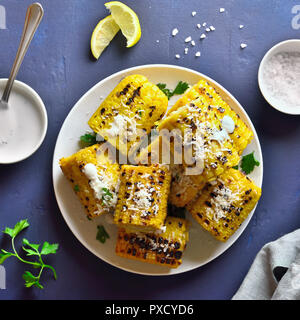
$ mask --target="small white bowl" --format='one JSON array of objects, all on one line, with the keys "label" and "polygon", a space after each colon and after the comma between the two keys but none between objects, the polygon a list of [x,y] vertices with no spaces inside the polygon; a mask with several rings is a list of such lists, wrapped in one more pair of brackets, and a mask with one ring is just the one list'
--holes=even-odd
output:
[{"label": "small white bowl", "polygon": [[[20,81],[15,80],[13,86],[8,103],[10,108],[13,113],[13,117],[19,121],[16,121],[17,125],[8,141],[1,141],[0,146],[0,164],[10,164],[22,161],[32,155],[41,145],[45,137],[47,131],[48,121],[45,105],[40,97],[31,87]],[[0,95],[3,92],[7,82],[7,79],[0,79]]]},{"label": "small white bowl", "polygon": [[259,67],[258,74],[258,82],[260,90],[262,94],[266,100],[272,107],[281,112],[288,114],[299,115],[300,113],[300,106],[293,106],[283,105],[282,102],[272,96],[267,88],[266,84],[264,80],[264,76],[263,76],[267,63],[271,57],[281,52],[300,52],[300,39],[291,39],[279,43],[274,46],[266,53],[261,62]]}]

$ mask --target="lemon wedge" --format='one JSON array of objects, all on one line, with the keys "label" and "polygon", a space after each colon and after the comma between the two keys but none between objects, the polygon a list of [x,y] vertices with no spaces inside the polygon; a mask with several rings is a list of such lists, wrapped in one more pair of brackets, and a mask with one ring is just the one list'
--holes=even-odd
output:
[{"label": "lemon wedge", "polygon": [[120,29],[120,28],[113,18],[112,15],[110,15],[100,21],[95,28],[92,34],[91,41],[91,51],[93,55],[96,59],[98,59],[104,50],[109,44],[114,37]]},{"label": "lemon wedge", "polygon": [[126,5],[121,2],[117,1],[113,1],[105,3],[105,7],[110,11],[113,18],[117,24],[120,28],[122,33],[127,39],[127,47],[131,47],[135,45],[140,39],[141,35],[141,30],[140,23],[138,17],[134,11]]}]

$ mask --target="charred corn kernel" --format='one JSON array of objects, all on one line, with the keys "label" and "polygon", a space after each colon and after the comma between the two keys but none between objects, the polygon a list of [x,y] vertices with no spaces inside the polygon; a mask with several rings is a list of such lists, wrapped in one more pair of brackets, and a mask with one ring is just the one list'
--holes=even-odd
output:
[{"label": "charred corn kernel", "polygon": [[183,207],[194,199],[201,189],[199,189],[198,185],[194,184],[194,183],[190,176],[184,174],[182,166],[178,165],[173,165],[169,168],[172,174],[171,186],[169,198],[169,202],[177,207]]},{"label": "charred corn kernel", "polygon": [[121,171],[121,181],[119,190],[118,201],[116,207],[114,219],[115,223],[131,231],[138,231],[151,232],[163,227],[167,212],[167,201],[169,193],[171,176],[167,168],[159,165],[143,166],[123,165]]},{"label": "charred corn kernel", "polygon": [[199,82],[192,87],[179,99],[176,102],[168,111],[168,115],[174,111],[178,110],[181,107],[193,103],[200,97],[207,102],[205,103],[213,108],[210,110],[216,110],[215,114],[220,120],[224,118],[224,116],[229,116],[233,121],[235,125],[235,128],[233,132],[229,134],[237,150],[239,155],[241,155],[243,151],[253,138],[253,133],[242,120],[238,114],[226,103],[216,91],[214,87],[204,80],[200,80]]},{"label": "charred corn kernel", "polygon": [[[213,180],[227,169],[232,167],[238,164],[240,160],[239,154],[228,132],[222,128],[222,122],[220,116],[223,111],[210,106],[204,98],[200,96],[189,104],[181,107],[171,113],[159,123],[158,130],[167,129],[171,131],[178,130],[178,136],[174,139],[172,148],[174,153],[174,159],[180,156],[185,170],[184,174],[189,175],[194,184],[200,189],[204,187],[206,182]],[[175,163],[180,163],[178,158]]]},{"label": "charred corn kernel", "polygon": [[[101,148],[99,144],[97,144],[79,151],[71,156],[60,159],[60,165],[63,173],[70,182],[73,188],[84,208],[89,218],[95,217],[111,211],[116,204],[119,181],[120,169],[118,164],[112,164],[110,158],[101,152]],[[95,174],[95,180],[94,182],[92,175]]]},{"label": "charred corn kernel", "polygon": [[220,241],[226,241],[239,227],[256,205],[261,195],[261,189],[254,184],[249,178],[239,171],[234,169],[230,169],[225,172],[214,182],[208,183],[206,187],[202,190],[200,196],[194,201],[188,204],[187,208],[200,225],[208,231]]},{"label": "charred corn kernel", "polygon": [[168,104],[168,100],[164,93],[155,85],[149,82],[147,78],[141,75],[132,75],[123,79],[108,96],[103,102],[92,116],[88,123],[91,128],[125,155],[133,153],[140,144],[141,137],[147,136],[150,132],[155,122],[163,117],[166,111]]},{"label": "charred corn kernel", "polygon": [[182,262],[182,256],[187,244],[189,235],[188,234],[188,222],[184,219],[173,217],[167,217],[164,232],[160,234],[156,233],[129,233],[123,228],[119,229],[118,237],[116,247],[116,254],[122,257],[142,261],[149,263],[161,265],[173,268],[177,268]]}]

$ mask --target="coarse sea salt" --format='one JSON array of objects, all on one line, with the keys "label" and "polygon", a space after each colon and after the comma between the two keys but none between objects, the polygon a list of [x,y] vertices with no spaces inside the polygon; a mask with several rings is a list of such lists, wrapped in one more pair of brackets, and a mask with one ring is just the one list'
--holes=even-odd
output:
[{"label": "coarse sea salt", "polygon": [[293,107],[300,107],[300,52],[279,52],[271,57],[266,63],[262,76],[266,86],[266,88],[271,96],[282,104],[286,106]]},{"label": "coarse sea salt", "polygon": [[177,28],[174,28],[172,31],[172,35],[173,37],[177,35],[179,31]]}]

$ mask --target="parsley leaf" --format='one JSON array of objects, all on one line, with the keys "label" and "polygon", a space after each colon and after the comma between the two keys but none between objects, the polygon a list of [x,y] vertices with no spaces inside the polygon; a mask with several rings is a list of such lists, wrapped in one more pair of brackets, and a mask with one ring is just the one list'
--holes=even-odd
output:
[{"label": "parsley leaf", "polygon": [[177,85],[173,92],[173,96],[175,94],[179,95],[184,93],[189,87],[189,84],[185,82],[180,81]]},{"label": "parsley leaf", "polygon": [[231,168],[238,170],[238,165],[234,166]]},{"label": "parsley leaf", "polygon": [[86,146],[86,147],[91,146],[97,143],[96,137],[96,133],[87,133],[83,135],[80,138],[80,142]]},{"label": "parsley leaf", "polygon": [[2,249],[0,253],[0,264],[1,264],[8,258],[13,255],[12,253],[8,252],[6,252],[6,251]]},{"label": "parsley leaf", "polygon": [[108,189],[104,187],[101,189],[104,191],[105,195],[103,196],[108,196],[112,198],[113,195],[110,193],[109,189]]},{"label": "parsley leaf", "polygon": [[58,244],[51,244],[46,241],[46,243],[45,241],[42,247],[41,254],[42,255],[55,254],[58,249]]},{"label": "parsley leaf", "polygon": [[74,191],[77,192],[81,191],[80,190],[79,185],[76,184],[74,187]]},{"label": "parsley leaf", "polygon": [[157,85],[158,87],[168,98],[169,100],[173,95],[173,94],[171,90],[166,88],[166,84],[158,83]]},{"label": "parsley leaf", "polygon": [[38,288],[43,289],[43,287],[39,282],[39,278],[35,276],[30,272],[29,271],[25,271],[22,277],[25,281],[25,286],[28,288],[33,286],[37,286]]},{"label": "parsley leaf", "polygon": [[19,221],[13,228],[6,227],[3,233],[7,234],[12,238],[16,236],[23,230],[29,226],[29,222],[28,224],[27,219]]},{"label": "parsley leaf", "polygon": [[37,261],[30,261],[26,260],[19,256],[18,252],[16,251],[14,241],[16,236],[23,230],[29,226],[27,219],[19,221],[13,228],[6,227],[3,233],[8,234],[12,238],[11,243],[13,252],[9,252],[1,248],[0,257],[0,265],[9,257],[13,256],[23,263],[30,265],[34,268],[41,268],[37,276],[33,275],[30,271],[24,271],[23,278],[25,281],[25,286],[28,288],[34,286],[38,288],[43,289],[43,285],[39,282],[43,271],[45,268],[49,268],[53,273],[54,279],[57,278],[55,269],[51,266],[44,263],[42,259],[42,255],[46,255],[52,253],[56,253],[58,248],[58,244],[49,244],[48,242],[44,242],[40,253],[39,249],[41,244],[30,243],[27,239],[23,238],[23,244],[22,248],[26,253],[27,256],[37,256]]},{"label": "parsley leaf", "polygon": [[102,189],[104,193],[102,196],[102,199],[103,203],[107,204],[107,202],[111,200],[113,197],[113,196],[110,191],[110,190],[104,187]]},{"label": "parsley leaf", "polygon": [[260,164],[260,162],[255,159],[254,154],[254,150],[253,152],[247,155],[242,157],[241,166],[242,171],[246,174],[248,174],[252,172],[254,170],[255,166],[259,166]]},{"label": "parsley leaf", "polygon": [[173,91],[167,88],[166,85],[167,84],[159,83],[157,84],[158,88],[168,97],[169,100],[173,95],[178,95],[182,94],[189,88],[189,84],[185,82],[181,81],[179,81],[179,82]]},{"label": "parsley leaf", "polygon": [[99,225],[98,227],[97,225],[98,231],[96,237],[96,239],[102,243],[105,243],[106,239],[110,238],[103,225]]}]

